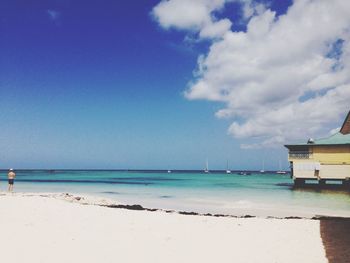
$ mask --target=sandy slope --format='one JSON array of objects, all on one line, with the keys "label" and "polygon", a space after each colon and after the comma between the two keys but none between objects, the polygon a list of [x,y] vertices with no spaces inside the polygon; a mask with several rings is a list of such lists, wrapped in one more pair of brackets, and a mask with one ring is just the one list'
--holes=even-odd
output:
[{"label": "sandy slope", "polygon": [[64,263],[71,262],[147,262],[151,263],[184,262],[288,262],[327,262],[320,235],[320,222],[316,220],[293,219],[272,219],[252,218],[248,219],[226,218],[181,215],[173,213],[124,210],[69,202],[51,197],[29,196],[17,195],[0,195],[0,234],[1,262],[11,263],[28,262],[36,263],[43,262],[47,263],[56,262]]}]

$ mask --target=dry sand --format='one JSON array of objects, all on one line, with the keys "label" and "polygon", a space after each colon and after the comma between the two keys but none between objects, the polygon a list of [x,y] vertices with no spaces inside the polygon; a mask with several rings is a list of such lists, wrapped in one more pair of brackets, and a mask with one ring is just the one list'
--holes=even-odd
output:
[{"label": "dry sand", "polygon": [[320,234],[320,220],[298,219],[233,218],[183,215],[172,213],[128,210],[124,209],[116,209],[92,205],[83,205],[84,201],[76,202],[70,202],[74,199],[56,195],[46,196],[22,194],[1,194],[0,199],[0,234],[1,262],[12,263],[53,263],[57,262],[61,263],[80,262],[85,263],[96,262],[147,262],[151,263],[216,262],[257,262],[261,263],[286,262],[296,262],[321,263],[327,261]]}]

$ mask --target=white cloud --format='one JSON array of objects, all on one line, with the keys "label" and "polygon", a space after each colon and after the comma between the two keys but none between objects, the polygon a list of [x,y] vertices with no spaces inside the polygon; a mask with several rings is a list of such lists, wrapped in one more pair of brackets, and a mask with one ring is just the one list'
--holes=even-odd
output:
[{"label": "white cloud", "polygon": [[213,22],[209,23],[205,26],[203,28],[200,32],[200,37],[205,38],[218,38],[222,36],[228,31],[230,30],[232,24],[230,20],[228,19],[223,19],[217,22]]},{"label": "white cloud", "polygon": [[212,13],[223,8],[225,3],[231,0],[190,0],[192,1],[184,0],[165,0],[160,2],[157,6],[155,6],[152,12],[153,17],[157,20],[162,27],[167,29],[172,28],[183,30],[190,30],[194,32],[199,32],[202,38],[217,38],[221,36],[231,28],[231,21],[227,19],[220,20],[216,19]]},{"label": "white cloud", "polygon": [[266,9],[266,7],[265,5],[261,3],[257,3],[252,0],[245,0],[247,1],[242,0],[241,2],[243,3],[243,17],[244,19],[248,19],[252,17],[254,15],[259,15],[263,13]]},{"label": "white cloud", "polygon": [[[248,21],[246,32],[233,32],[226,26],[221,28],[220,38],[213,41],[209,51],[198,59],[198,69],[185,94],[188,99],[202,99],[222,102],[226,106],[215,115],[220,118],[232,118],[232,123],[228,130],[235,138],[257,138],[261,142],[253,145],[246,144],[241,147],[248,148],[264,147],[327,134],[330,129],[339,126],[341,119],[350,108],[350,0],[296,0],[285,15],[277,16],[275,12],[252,1],[244,1],[243,12]],[[171,0],[162,2],[157,6],[177,3],[177,9],[182,4],[191,2],[203,7],[204,11],[190,23],[171,22],[162,20],[164,13],[159,11],[156,16],[160,24],[167,28],[173,27],[184,30],[197,30],[199,37],[214,37],[215,33],[204,33],[208,24],[212,25],[224,19],[215,21],[212,17],[213,11],[224,7],[226,1],[217,1],[208,9],[207,4],[212,1],[196,0],[191,1]],[[196,7],[191,12],[196,13]]]}]

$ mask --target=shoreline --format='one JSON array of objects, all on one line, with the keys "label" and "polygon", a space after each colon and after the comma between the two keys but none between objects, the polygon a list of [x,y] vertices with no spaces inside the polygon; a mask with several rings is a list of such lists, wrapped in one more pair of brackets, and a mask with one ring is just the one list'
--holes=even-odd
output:
[{"label": "shoreline", "polygon": [[33,197],[39,197],[56,199],[79,204],[84,205],[91,205],[109,208],[120,209],[132,210],[136,211],[159,212],[174,214],[195,216],[208,217],[240,218],[251,218],[274,219],[294,219],[317,220],[350,220],[350,217],[342,216],[314,215],[310,217],[306,216],[293,215],[287,216],[281,216],[269,215],[265,216],[248,214],[241,215],[237,215],[218,213],[203,213],[194,211],[190,211],[171,209],[155,208],[145,207],[139,204],[130,204],[120,203],[113,199],[90,195],[84,195],[65,193],[41,193],[35,192],[31,193],[25,192],[15,192],[11,193],[7,192],[0,192],[0,196],[10,196]]}]

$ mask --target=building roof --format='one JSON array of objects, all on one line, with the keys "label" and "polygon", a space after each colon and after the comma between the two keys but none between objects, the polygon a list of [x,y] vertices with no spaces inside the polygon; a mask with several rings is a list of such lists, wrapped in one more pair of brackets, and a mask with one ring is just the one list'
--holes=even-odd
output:
[{"label": "building roof", "polygon": [[327,138],[319,139],[315,140],[314,144],[319,145],[333,144],[331,145],[339,144],[350,144],[350,134],[343,134],[340,132],[339,132]]},{"label": "building roof", "polygon": [[285,145],[285,147],[294,146],[299,146],[320,145],[350,145],[350,111],[349,111],[339,132],[338,132],[334,134],[329,137],[315,140],[309,139],[308,142],[304,143],[291,144]]},{"label": "building roof", "polygon": [[350,145],[350,133],[348,134],[343,134],[340,132],[338,132],[333,135],[329,137],[320,139],[317,139],[312,142],[300,143],[295,144],[285,145],[286,147],[291,146],[300,146],[319,145]]},{"label": "building roof", "polygon": [[343,135],[350,134],[350,110],[340,130],[340,133],[345,134]]}]

